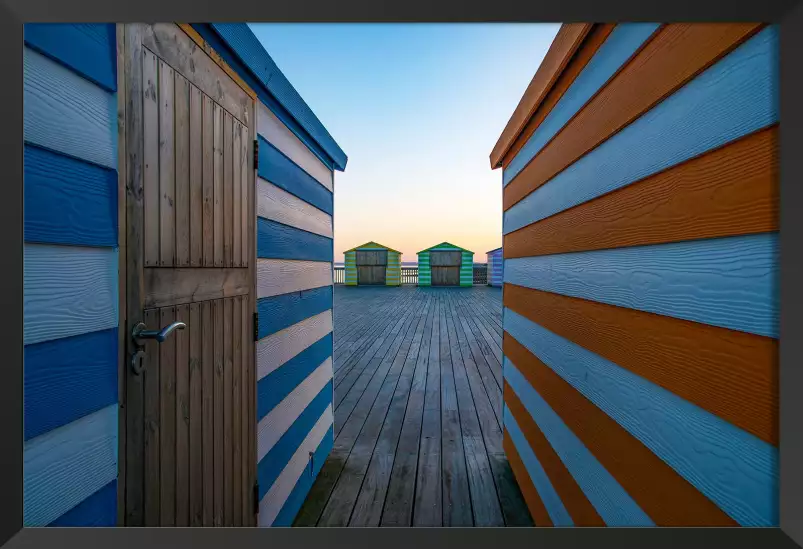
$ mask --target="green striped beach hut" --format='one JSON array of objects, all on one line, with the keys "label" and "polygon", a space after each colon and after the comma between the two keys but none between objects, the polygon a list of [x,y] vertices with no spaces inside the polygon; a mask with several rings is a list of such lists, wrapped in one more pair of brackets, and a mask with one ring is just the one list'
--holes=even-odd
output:
[{"label": "green striped beach hut", "polygon": [[473,252],[447,242],[443,242],[435,246],[418,252],[418,286],[465,286],[469,287],[473,285]]},{"label": "green striped beach hut", "polygon": [[345,259],[344,270],[345,279],[344,283],[349,286],[366,285],[374,285],[397,286],[401,285],[401,252],[372,241],[344,252]]}]

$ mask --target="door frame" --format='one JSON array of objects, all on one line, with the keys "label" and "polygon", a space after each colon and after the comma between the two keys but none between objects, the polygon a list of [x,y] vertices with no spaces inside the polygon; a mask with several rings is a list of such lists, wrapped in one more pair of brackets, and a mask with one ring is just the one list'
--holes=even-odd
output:
[{"label": "door frame", "polygon": [[[126,526],[127,438],[127,416],[128,366],[131,342],[129,335],[132,328],[143,319],[143,260],[144,256],[142,232],[143,171],[141,167],[143,152],[142,104],[130,100],[139,93],[128,94],[132,84],[138,84],[142,81],[132,77],[133,67],[129,65],[129,51],[141,52],[143,23],[116,23],[117,65],[118,209],[118,461],[117,492],[117,526]],[[257,95],[240,77],[188,23],[174,23],[177,29],[183,32],[250,97],[251,120],[247,120],[249,144],[248,151],[248,190],[251,208],[247,228],[251,236],[250,247],[249,287],[253,297],[249,300],[252,318],[257,309],[256,276],[256,173],[254,167],[254,143],[257,137]],[[249,461],[249,477],[252,484],[256,482],[256,450]],[[254,414],[249,435],[255,451],[257,422]],[[249,410],[256,410],[256,384],[254,380]],[[256,367],[256,341],[252,341],[251,363]],[[253,525],[258,524],[257,512],[254,508]]]}]

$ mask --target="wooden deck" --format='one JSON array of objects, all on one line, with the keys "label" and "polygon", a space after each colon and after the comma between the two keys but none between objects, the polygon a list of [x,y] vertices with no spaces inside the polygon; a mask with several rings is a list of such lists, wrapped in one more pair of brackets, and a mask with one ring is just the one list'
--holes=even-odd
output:
[{"label": "wooden deck", "polygon": [[299,526],[529,526],[533,524],[502,448],[502,318],[501,289],[481,286],[472,288],[362,287],[335,286],[334,311],[334,446],[293,525]]}]

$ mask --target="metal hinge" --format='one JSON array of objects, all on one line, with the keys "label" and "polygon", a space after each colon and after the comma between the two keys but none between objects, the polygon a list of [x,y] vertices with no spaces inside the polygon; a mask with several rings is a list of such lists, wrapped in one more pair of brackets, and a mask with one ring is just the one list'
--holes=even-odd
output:
[{"label": "metal hinge", "polygon": [[259,339],[259,327],[258,312],[254,312],[253,315],[253,333],[254,341],[258,341]]},{"label": "metal hinge", "polygon": [[255,515],[258,514],[259,508],[259,484],[257,483],[256,482],[253,488],[253,511]]},{"label": "metal hinge", "polygon": [[254,170],[258,170],[259,157],[259,144],[258,140],[254,140],[254,145],[253,152],[254,150],[253,164],[253,168]]}]

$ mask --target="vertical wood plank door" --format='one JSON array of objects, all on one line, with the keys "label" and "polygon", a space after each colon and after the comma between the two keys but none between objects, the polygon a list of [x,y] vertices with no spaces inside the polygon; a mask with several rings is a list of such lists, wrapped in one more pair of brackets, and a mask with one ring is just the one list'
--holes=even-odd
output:
[{"label": "vertical wood plank door", "polygon": [[[254,245],[253,94],[234,81],[180,26],[173,24],[122,24],[125,91],[121,122],[125,127],[126,170],[125,217],[125,326],[127,337],[123,365],[125,385],[123,390],[120,487],[125,526],[255,526],[253,495],[255,480],[255,384],[253,327],[255,250]],[[133,331],[142,322],[145,330],[159,331],[177,321],[186,324],[160,341],[152,338],[134,340]]]},{"label": "vertical wood plank door", "polygon": [[460,251],[432,251],[430,254],[431,276],[431,282],[432,286],[456,286],[460,284],[460,268],[462,260],[462,255]]},{"label": "vertical wood plank door", "polygon": [[386,281],[386,266],[367,265],[357,266],[358,285],[385,285]]},{"label": "vertical wood plank door", "polygon": [[358,250],[356,254],[356,261],[358,280],[358,285],[385,285],[386,281],[387,256],[388,254],[387,250]]}]

